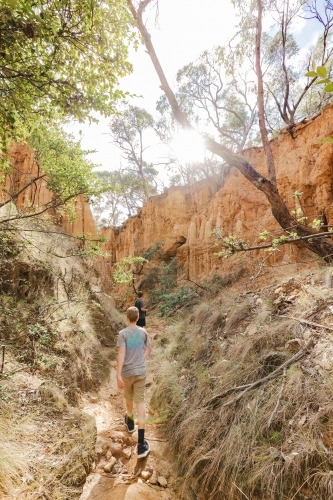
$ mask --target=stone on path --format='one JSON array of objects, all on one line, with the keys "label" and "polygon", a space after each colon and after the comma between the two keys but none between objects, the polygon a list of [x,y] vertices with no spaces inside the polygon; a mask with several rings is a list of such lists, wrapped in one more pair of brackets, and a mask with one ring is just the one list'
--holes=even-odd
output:
[{"label": "stone on path", "polygon": [[115,464],[116,464],[117,460],[115,457],[112,457],[110,461],[104,466],[104,472],[109,473],[110,473]]},{"label": "stone on path", "polygon": [[152,473],[149,471],[142,471],[141,473],[141,477],[145,480],[147,480],[151,477]]},{"label": "stone on path", "polygon": [[155,471],[154,471],[150,479],[150,484],[154,484],[153,485],[157,484],[157,476]]},{"label": "stone on path", "polygon": [[128,447],[128,448],[123,449],[122,452],[122,457],[128,460],[129,460],[132,454],[132,449]]},{"label": "stone on path", "polygon": [[162,490],[159,488],[140,483],[136,483],[129,486],[127,490],[125,495],[124,500],[173,500],[176,498],[168,491]]},{"label": "stone on path", "polygon": [[167,480],[162,476],[158,476],[157,481],[160,486],[166,488],[167,486]]}]

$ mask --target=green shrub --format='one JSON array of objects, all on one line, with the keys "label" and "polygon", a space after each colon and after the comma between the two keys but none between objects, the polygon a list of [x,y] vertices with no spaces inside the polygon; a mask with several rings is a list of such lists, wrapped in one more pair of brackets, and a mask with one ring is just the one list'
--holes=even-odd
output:
[{"label": "green shrub", "polygon": [[192,288],[181,286],[176,292],[168,294],[161,294],[160,299],[161,303],[159,308],[161,316],[165,316],[173,312],[183,306],[197,296],[197,294]]}]

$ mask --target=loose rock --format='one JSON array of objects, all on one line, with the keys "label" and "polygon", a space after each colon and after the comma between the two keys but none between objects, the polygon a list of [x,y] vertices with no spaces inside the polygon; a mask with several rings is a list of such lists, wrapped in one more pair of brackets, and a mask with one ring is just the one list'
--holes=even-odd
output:
[{"label": "loose rock", "polygon": [[132,453],[132,449],[130,448],[126,448],[122,450],[122,454],[123,458],[127,459],[127,460],[131,457]]},{"label": "loose rock", "polygon": [[109,473],[113,470],[112,469],[116,463],[117,461],[118,460],[114,457],[112,457],[112,459],[103,467],[104,472]]},{"label": "loose rock", "polygon": [[151,476],[152,475],[151,472],[147,471],[143,471],[141,472],[141,476],[144,480],[148,480]]},{"label": "loose rock", "polygon": [[153,471],[153,472],[150,479],[150,483],[154,485],[157,484],[157,475],[155,471]]},{"label": "loose rock", "polygon": [[117,457],[118,458],[122,456],[122,446],[120,443],[116,443],[112,442],[110,444],[110,450],[113,456]]},{"label": "loose rock", "polygon": [[163,476],[159,476],[157,479],[158,484],[162,487],[165,487],[166,489],[167,485],[167,481]]}]

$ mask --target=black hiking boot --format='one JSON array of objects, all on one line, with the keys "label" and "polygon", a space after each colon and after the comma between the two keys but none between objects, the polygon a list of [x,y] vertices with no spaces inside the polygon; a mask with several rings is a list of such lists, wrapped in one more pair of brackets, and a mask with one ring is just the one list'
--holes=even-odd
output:
[{"label": "black hiking boot", "polygon": [[126,414],[124,420],[127,427],[127,429],[129,433],[133,433],[135,430],[135,424],[133,419],[131,418]]},{"label": "black hiking boot", "polygon": [[141,443],[138,444],[138,458],[143,458],[147,456],[149,454],[150,450],[150,446],[147,440],[146,441],[145,439],[143,444]]}]

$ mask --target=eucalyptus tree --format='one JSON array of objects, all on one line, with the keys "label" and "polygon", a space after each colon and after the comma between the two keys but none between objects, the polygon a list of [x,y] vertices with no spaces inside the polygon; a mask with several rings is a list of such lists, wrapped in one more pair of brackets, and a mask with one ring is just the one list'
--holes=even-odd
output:
[{"label": "eucalyptus tree", "polygon": [[73,117],[81,121],[87,118],[94,119],[94,110],[106,116],[113,112],[115,101],[124,96],[123,92],[117,88],[118,79],[131,72],[131,65],[127,59],[129,46],[136,38],[130,23],[130,16],[124,0],[2,0],[0,7],[0,152],[5,153],[11,140],[22,140],[26,137],[40,115],[48,119],[59,117]]},{"label": "eucalyptus tree", "polygon": [[117,227],[123,222],[125,218],[129,217],[137,213],[137,211],[142,205],[142,186],[139,177],[134,173],[128,171],[127,167],[120,166],[118,169],[110,171],[103,171],[97,172],[97,176],[102,182],[105,189],[97,196],[92,197],[92,209],[99,227],[108,226]]},{"label": "eucalyptus tree", "polygon": [[232,52],[223,47],[218,46],[211,51],[204,51],[195,62],[190,63],[177,72],[177,78],[178,87],[177,97],[180,102],[185,103],[188,116],[194,117],[198,126],[202,123],[218,133],[218,139],[235,152],[241,151],[246,146],[253,143],[253,126],[256,116],[256,100],[251,100],[250,96],[254,93],[254,80],[247,72],[240,71],[241,68],[236,66],[237,62],[232,61]]},{"label": "eucalyptus tree", "polygon": [[[290,132],[297,121],[317,112],[331,98],[326,93],[314,86],[317,78],[311,77],[304,79],[304,73],[310,70],[314,61],[319,65],[331,68],[333,61],[333,6],[329,1],[318,4],[317,0],[267,0],[260,2],[249,0],[233,0],[233,4],[237,7],[240,14],[240,29],[233,41],[230,48],[237,54],[238,66],[246,63],[247,67],[252,68],[258,78],[258,93],[263,95],[265,106],[265,125],[269,132],[277,131],[282,125],[288,125]],[[302,55],[296,39],[294,27],[296,22],[303,22],[306,19],[317,19],[320,34],[314,43],[310,43],[306,53]],[[260,67],[258,67],[256,54],[253,48],[257,46],[258,22],[263,15],[267,16],[271,24],[270,28],[265,32],[260,28],[261,37]]]},{"label": "eucalyptus tree", "polygon": [[146,160],[146,152],[148,148],[148,139],[146,140],[146,134],[154,129],[154,118],[144,109],[129,104],[125,109],[112,117],[110,127],[112,142],[119,148],[122,158],[126,161],[125,170],[122,168],[122,175],[127,174],[127,180],[132,179],[132,184],[139,196],[141,204],[147,201],[148,197],[157,192],[157,186],[156,181],[157,171],[154,167],[153,163]]},{"label": "eucalyptus tree", "polygon": [[[206,134],[201,135],[208,150],[221,158],[230,165],[235,167],[259,190],[265,195],[271,208],[272,214],[283,230],[292,233],[291,241],[296,237],[299,245],[300,239],[303,245],[327,261],[333,261],[333,247],[325,237],[331,237],[331,233],[326,233],[323,237],[316,239],[314,233],[291,213],[277,189],[275,167],[268,139],[268,131],[265,120],[265,107],[264,74],[262,66],[262,18],[265,13],[269,13],[272,7],[278,3],[273,0],[234,0],[235,4],[239,6],[241,12],[246,14],[241,16],[240,32],[245,32],[249,27],[249,39],[248,51],[254,55],[254,66],[256,74],[256,84],[258,96],[258,105],[257,109],[259,121],[261,139],[263,143],[266,156],[267,172],[267,178],[255,170],[251,164],[240,154],[234,151],[223,143]],[[194,130],[190,117],[181,106],[164,73],[143,18],[146,7],[151,4],[153,0],[127,0],[129,8],[137,25],[160,81],[162,89],[166,96],[174,117],[183,128],[189,130]],[[282,4],[286,6],[290,5],[289,0],[281,0]],[[301,0],[294,2],[302,5]],[[315,81],[315,77],[311,81],[311,86]],[[289,99],[289,90],[285,95]],[[284,33],[286,33],[287,26],[284,26]],[[287,74],[282,68],[282,74]]]}]

